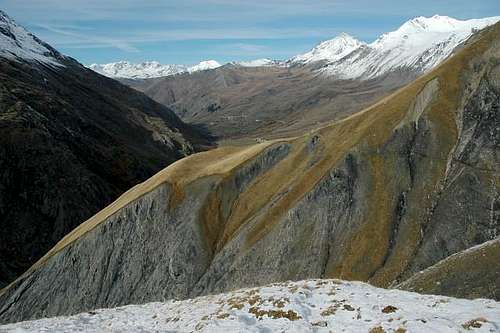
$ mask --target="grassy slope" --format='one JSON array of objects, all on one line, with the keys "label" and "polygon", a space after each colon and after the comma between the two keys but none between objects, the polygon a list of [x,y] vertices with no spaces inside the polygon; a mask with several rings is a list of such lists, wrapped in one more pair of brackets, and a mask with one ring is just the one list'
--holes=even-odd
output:
[{"label": "grassy slope", "polygon": [[398,288],[417,292],[422,292],[434,294],[447,295],[453,294],[456,297],[460,297],[473,299],[489,295],[489,297],[497,299],[500,298],[500,287],[496,280],[500,274],[500,262],[499,258],[500,248],[500,239],[496,239],[464,251],[453,255],[443,260],[421,272],[416,274],[412,277],[398,286]]}]

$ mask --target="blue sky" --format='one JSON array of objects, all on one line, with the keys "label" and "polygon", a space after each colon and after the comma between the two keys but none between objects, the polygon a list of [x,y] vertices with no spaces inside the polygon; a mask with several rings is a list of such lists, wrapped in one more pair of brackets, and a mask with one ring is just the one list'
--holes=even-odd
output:
[{"label": "blue sky", "polygon": [[61,51],[86,64],[128,60],[135,62],[154,60],[164,63],[193,64],[205,59],[214,59],[222,63],[234,60],[248,60],[265,57],[283,59],[308,50],[320,41],[331,38],[341,32],[346,32],[364,41],[371,41],[384,32],[393,30],[412,17],[419,16],[446,15],[462,19],[500,15],[500,0],[456,0],[446,1],[432,0],[404,1],[348,0],[290,1],[274,0],[162,0],[0,0],[0,8],[37,35]]}]

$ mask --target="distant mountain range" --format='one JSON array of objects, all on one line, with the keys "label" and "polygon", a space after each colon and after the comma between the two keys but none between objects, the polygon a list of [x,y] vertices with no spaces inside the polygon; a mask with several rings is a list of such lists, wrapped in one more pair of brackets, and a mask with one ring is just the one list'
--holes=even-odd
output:
[{"label": "distant mountain range", "polygon": [[191,73],[199,71],[218,68],[221,64],[214,60],[207,60],[192,66],[161,64],[155,61],[147,62],[136,64],[126,61],[104,64],[93,64],[89,66],[89,68],[99,73],[109,77],[124,78],[134,79],[162,77],[186,72]]},{"label": "distant mountain range", "polygon": [[[329,76],[335,76],[342,79],[368,79],[402,69],[424,72],[432,68],[451,55],[457,46],[464,42],[476,31],[500,21],[500,16],[462,21],[446,16],[436,15],[432,17],[417,17],[406,22],[399,29],[382,35],[372,43],[360,41],[346,33],[342,33],[333,39],[322,42],[307,53],[301,54],[286,60],[259,59],[251,61],[233,62],[228,64],[245,67],[276,66],[301,66],[314,65],[318,67],[316,71]],[[124,61],[106,64],[93,64],[88,67],[108,77],[118,78],[139,79],[161,77],[182,73],[189,73],[221,67],[222,65],[214,60],[208,60],[193,66],[162,64],[155,62],[147,62],[136,64]]]}]

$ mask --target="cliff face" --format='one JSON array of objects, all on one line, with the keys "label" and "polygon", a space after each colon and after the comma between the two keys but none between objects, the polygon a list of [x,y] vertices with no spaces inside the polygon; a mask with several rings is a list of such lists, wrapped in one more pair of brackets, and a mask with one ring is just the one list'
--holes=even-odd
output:
[{"label": "cliff face", "polygon": [[[278,281],[322,277],[361,280],[383,287],[395,286],[452,254],[497,237],[500,230],[499,211],[499,178],[500,24],[480,33],[456,55],[431,72],[367,109],[303,136],[266,142],[246,147],[225,147],[191,156],[177,162],[131,190],[64,238],[24,275],[2,291],[0,297],[0,321],[7,322],[74,313],[89,309],[173,298],[183,298]],[[477,293],[461,294],[462,282],[451,279],[444,291],[423,287],[419,290],[466,296],[498,297],[497,293],[485,288]],[[479,270],[490,270],[485,264]],[[493,273],[497,285],[500,278]]]}]

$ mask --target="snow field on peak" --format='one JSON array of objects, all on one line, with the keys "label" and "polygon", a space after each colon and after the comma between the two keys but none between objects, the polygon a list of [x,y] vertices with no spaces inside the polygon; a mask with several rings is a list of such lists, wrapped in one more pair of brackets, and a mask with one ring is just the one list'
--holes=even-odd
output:
[{"label": "snow field on peak", "polygon": [[307,53],[295,56],[288,61],[290,63],[306,64],[318,61],[328,61],[332,62],[337,61],[364,45],[366,44],[345,33],[343,33],[333,39],[322,42]]},{"label": "snow field on peak", "polygon": [[433,68],[451,55],[457,46],[464,42],[476,31],[500,21],[500,17],[495,17],[462,21],[448,17],[435,15],[429,18],[419,17],[406,22],[397,30],[384,34],[372,43],[361,46],[337,61],[332,62],[320,71],[327,75],[335,75],[343,79],[364,78],[372,78],[399,69],[406,69],[424,72]]},{"label": "snow field on peak", "polygon": [[187,71],[187,67],[180,65],[163,65],[155,61],[135,64],[125,61],[118,62],[100,65],[96,64],[89,65],[89,68],[103,75],[113,77],[121,77],[133,79],[142,78],[151,78],[171,75]]},{"label": "snow field on peak", "polygon": [[208,61],[203,61],[198,64],[188,68],[187,71],[190,73],[207,70],[214,69],[222,66],[221,64],[214,60],[206,60]]},{"label": "snow field on peak", "polygon": [[193,66],[162,64],[156,61],[137,63],[133,63],[126,61],[122,61],[105,64],[92,64],[87,67],[103,75],[114,78],[143,79],[161,77],[184,73],[188,72],[189,73],[217,68],[221,66],[216,60],[209,60],[207,61],[203,61]]},{"label": "snow field on peak", "polygon": [[49,46],[27,31],[26,29],[19,25],[0,9],[0,56],[3,57],[14,60],[36,61],[45,64],[57,66],[63,66],[56,58],[55,56],[61,56]]}]

